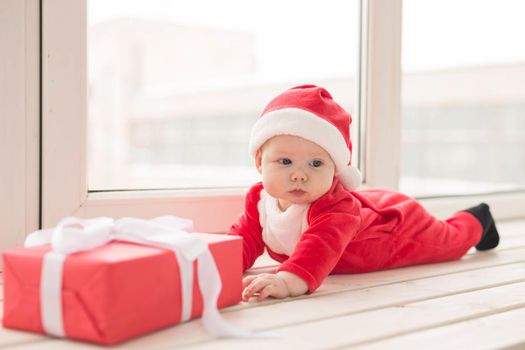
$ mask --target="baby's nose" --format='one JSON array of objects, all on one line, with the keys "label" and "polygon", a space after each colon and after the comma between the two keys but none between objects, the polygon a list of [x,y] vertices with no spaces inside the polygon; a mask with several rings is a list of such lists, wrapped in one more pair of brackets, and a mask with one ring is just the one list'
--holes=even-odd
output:
[{"label": "baby's nose", "polygon": [[291,177],[292,181],[301,181],[303,182],[307,180],[307,177],[304,171],[301,170],[297,170],[293,172]]}]

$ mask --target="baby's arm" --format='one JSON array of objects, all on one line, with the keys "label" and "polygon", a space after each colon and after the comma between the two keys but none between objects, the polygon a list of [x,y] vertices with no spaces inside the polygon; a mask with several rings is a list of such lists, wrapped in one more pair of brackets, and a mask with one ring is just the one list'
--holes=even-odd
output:
[{"label": "baby's arm", "polygon": [[242,237],[243,250],[243,271],[245,271],[252,266],[255,261],[264,251],[264,243],[262,237],[262,228],[260,225],[257,204],[260,198],[260,193],[262,189],[262,184],[258,183],[251,188],[248,192],[245,199],[245,209],[243,214],[239,218],[231,227],[228,234]]},{"label": "baby's arm", "polygon": [[307,283],[300,277],[290,272],[285,271],[281,271],[275,274],[271,274],[265,273],[257,275],[248,276],[243,279],[243,285],[244,289],[242,297],[246,301],[248,300],[258,292],[257,300],[260,301],[270,296],[280,299],[292,296],[298,296],[304,294],[308,291]]}]

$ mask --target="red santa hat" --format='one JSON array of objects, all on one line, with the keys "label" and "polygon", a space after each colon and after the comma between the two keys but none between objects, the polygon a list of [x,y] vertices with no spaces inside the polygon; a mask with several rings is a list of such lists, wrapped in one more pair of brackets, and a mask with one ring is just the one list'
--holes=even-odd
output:
[{"label": "red santa hat", "polygon": [[291,135],[301,137],[317,144],[328,152],[335,164],[335,173],[345,188],[351,191],[357,188],[361,184],[362,178],[358,169],[351,165],[352,144],[350,138],[351,115],[335,102],[329,92],[323,88],[313,85],[302,85],[288,90],[274,98],[266,107],[261,116],[252,128],[249,149],[250,154],[255,157],[257,150],[271,137],[279,135]]}]

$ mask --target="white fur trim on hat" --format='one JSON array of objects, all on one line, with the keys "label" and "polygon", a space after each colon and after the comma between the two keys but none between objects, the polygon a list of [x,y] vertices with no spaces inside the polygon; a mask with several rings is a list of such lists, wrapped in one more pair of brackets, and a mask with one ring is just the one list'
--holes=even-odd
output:
[{"label": "white fur trim on hat", "polygon": [[350,165],[345,168],[337,174],[337,176],[343,185],[346,189],[352,191],[356,189],[361,185],[362,181],[362,176],[359,170],[355,167]]},{"label": "white fur trim on hat", "polygon": [[249,147],[250,154],[254,157],[258,149],[268,140],[273,136],[282,135],[289,135],[301,137],[317,144],[326,150],[332,158],[337,168],[345,167],[349,162],[351,155],[343,136],[340,132],[334,125],[310,112],[296,108],[288,108],[271,111],[259,118],[252,128]]}]

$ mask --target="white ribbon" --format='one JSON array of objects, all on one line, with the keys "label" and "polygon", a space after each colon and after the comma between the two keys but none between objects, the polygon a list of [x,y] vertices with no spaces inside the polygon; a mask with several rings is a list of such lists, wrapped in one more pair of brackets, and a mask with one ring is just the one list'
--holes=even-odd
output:
[{"label": "white ribbon", "polygon": [[193,280],[193,261],[198,260],[198,275],[203,301],[203,311],[202,318],[205,328],[214,336],[224,336],[247,337],[249,333],[232,325],[222,318],[217,308],[217,302],[222,286],[218,269],[206,243],[196,236],[189,233],[193,230],[192,221],[171,216],[165,216],[149,220],[123,218],[115,221],[111,218],[103,217],[88,219],[69,217],[63,218],[55,228],[32,232],[26,239],[25,246],[29,247],[51,243],[52,250],[46,253],[43,260],[40,293],[42,321],[45,332],[55,336],[64,337],[61,297],[62,274],[65,259],[68,254],[94,249],[113,240],[126,241],[151,246],[174,250],[179,265],[181,282],[182,306],[182,321],[188,321],[191,315]]}]

